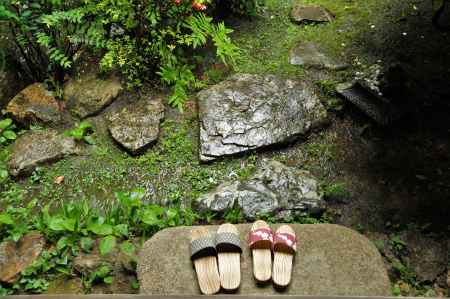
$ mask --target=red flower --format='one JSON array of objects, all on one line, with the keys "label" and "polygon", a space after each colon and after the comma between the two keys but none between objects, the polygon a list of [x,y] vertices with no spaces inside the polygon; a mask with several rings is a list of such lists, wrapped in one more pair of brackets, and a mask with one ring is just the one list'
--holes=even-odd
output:
[{"label": "red flower", "polygon": [[193,1],[195,2],[192,3],[192,7],[196,10],[199,11],[203,11],[207,9],[207,6],[201,3]]},{"label": "red flower", "polygon": [[174,1],[176,5],[180,5],[182,2],[182,0],[176,0]]}]

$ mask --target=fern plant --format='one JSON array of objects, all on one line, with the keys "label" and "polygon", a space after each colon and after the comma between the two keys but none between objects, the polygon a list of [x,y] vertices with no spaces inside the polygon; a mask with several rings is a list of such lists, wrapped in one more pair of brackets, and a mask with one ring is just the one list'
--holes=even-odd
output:
[{"label": "fern plant", "polygon": [[27,75],[34,81],[44,81],[50,76],[54,82],[62,82],[65,71],[72,66],[74,56],[80,50],[81,46],[76,39],[81,35],[85,36],[93,35],[91,24],[93,20],[90,15],[90,7],[77,0],[0,0],[0,20],[7,23],[12,34],[15,38],[13,42],[19,55],[18,59]]}]

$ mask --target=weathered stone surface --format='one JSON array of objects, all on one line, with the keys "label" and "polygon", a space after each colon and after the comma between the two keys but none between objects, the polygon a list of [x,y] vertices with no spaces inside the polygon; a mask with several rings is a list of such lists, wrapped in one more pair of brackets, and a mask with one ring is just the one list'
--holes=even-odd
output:
[{"label": "weathered stone surface", "polygon": [[407,266],[415,272],[419,281],[424,282],[433,282],[443,273],[447,270],[448,258],[448,251],[445,242],[439,242],[416,231],[411,231],[402,234],[402,238],[405,242],[407,244],[409,253],[406,259]]},{"label": "weathered stone surface", "polygon": [[47,90],[44,84],[36,83],[25,88],[10,101],[6,108],[7,112],[11,113],[16,121],[24,125],[32,123],[58,123],[61,119],[61,115],[58,103],[52,93]]},{"label": "weathered stone surface", "polygon": [[159,134],[161,121],[164,117],[164,106],[160,97],[156,97],[151,99],[139,101],[126,106],[117,112],[108,117],[110,123],[109,127],[109,131],[114,139],[126,149],[134,154],[141,152],[145,148],[152,143],[157,140]]},{"label": "weathered stone surface", "polygon": [[333,70],[341,70],[345,69],[349,67],[349,65],[345,63],[339,62],[336,59],[332,58],[319,48],[316,44],[309,42],[305,43],[300,43],[291,50],[289,54],[289,63],[293,65],[297,65],[322,69],[323,68]]},{"label": "weathered stone surface", "polygon": [[215,190],[202,196],[196,200],[197,207],[201,210],[208,210],[216,212],[225,212],[228,208],[232,208],[236,205],[240,207],[244,215],[248,219],[254,219],[261,215],[271,215],[280,218],[299,215],[303,213],[308,213],[312,214],[322,212],[325,208],[325,202],[322,195],[318,189],[318,182],[309,172],[298,170],[292,167],[288,167],[277,161],[265,161],[261,167],[247,180],[243,181],[227,182],[221,185]]},{"label": "weathered stone surface", "polygon": [[0,243],[0,281],[8,283],[12,283],[16,280],[19,273],[24,270],[36,260],[40,255],[45,245],[45,238],[39,233],[32,232],[24,236],[16,243],[10,240]]},{"label": "weathered stone surface", "polygon": [[[292,226],[296,232],[299,242],[297,255],[294,261],[293,278],[290,286],[285,293],[290,295],[339,296],[391,296],[390,283],[380,255],[375,247],[368,239],[352,230],[336,225],[325,224],[315,225],[302,225],[294,224]],[[138,268],[138,276],[141,286],[140,292],[144,294],[165,295],[200,295],[195,273],[189,255],[190,231],[193,227],[178,227],[163,230],[146,242],[140,253]],[[258,286],[253,278],[251,256],[248,246],[243,246],[243,252],[241,260],[241,269],[242,275],[241,286],[238,293],[244,295],[261,295],[278,294],[272,285]],[[246,245],[246,238],[251,226],[250,224],[237,225],[240,235],[241,243]],[[206,227],[212,232],[218,230],[216,226]],[[275,229],[279,225],[272,225]]]},{"label": "weathered stone surface", "polygon": [[67,106],[72,113],[81,118],[97,114],[114,101],[122,90],[122,86],[118,78],[114,77],[110,77],[106,79],[101,79],[92,74],[88,74],[77,79],[73,79],[64,85],[64,97],[67,102]]},{"label": "weathered stone surface", "polygon": [[66,294],[85,294],[82,281],[79,277],[73,278],[69,278],[66,276],[62,276],[50,281],[49,280],[49,285],[47,291],[46,289],[45,294],[53,295]]},{"label": "weathered stone surface", "polygon": [[0,109],[3,109],[9,102],[24,86],[24,82],[19,77],[15,71],[9,70],[0,70]]},{"label": "weathered stone surface", "polygon": [[97,254],[86,254],[82,253],[76,257],[75,258],[73,262],[73,268],[79,273],[86,277],[97,270],[100,266],[106,262]]},{"label": "weathered stone surface", "polygon": [[198,93],[200,124],[200,160],[205,161],[210,161],[222,156],[231,155],[266,146],[292,141],[325,123],[327,118],[327,112],[310,84],[303,81],[283,79],[270,75],[264,77],[256,75],[240,74]]},{"label": "weathered stone surface", "polygon": [[80,149],[73,138],[65,136],[54,130],[42,130],[37,131],[31,131],[20,137],[15,142],[12,149],[12,154],[8,166],[10,174],[14,176],[30,174],[38,165],[57,161],[68,155],[80,153]]},{"label": "weathered stone surface", "polygon": [[300,24],[307,22],[331,22],[334,18],[333,14],[326,9],[320,6],[303,5],[300,3],[296,3],[293,7],[291,13],[291,19],[295,22]]}]

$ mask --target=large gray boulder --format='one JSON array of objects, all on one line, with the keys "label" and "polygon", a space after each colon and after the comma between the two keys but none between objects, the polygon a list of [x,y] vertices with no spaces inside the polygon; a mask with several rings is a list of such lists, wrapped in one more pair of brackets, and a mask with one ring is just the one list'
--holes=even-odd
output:
[{"label": "large gray boulder", "polygon": [[[294,260],[293,274],[291,286],[284,292],[289,295],[337,296],[391,296],[390,283],[381,256],[373,244],[364,236],[352,230],[341,226],[328,224],[310,225],[292,224],[299,240],[297,256]],[[138,264],[138,277],[141,286],[140,293],[148,295],[180,295],[187,296],[200,294],[194,270],[189,256],[190,252],[189,247],[191,227],[179,227],[162,230],[145,243],[140,253]],[[241,261],[242,280],[238,294],[245,295],[273,295],[278,293],[271,284],[263,285],[257,285],[252,273],[252,260],[250,252],[246,245],[246,240],[251,224],[237,225],[240,234],[241,242],[244,246]],[[218,229],[215,225],[206,227],[213,233]],[[273,225],[274,230],[279,225]]]},{"label": "large gray boulder", "polygon": [[153,97],[155,98],[142,99],[134,103],[127,105],[118,111],[109,116],[108,119],[110,123],[108,129],[114,139],[127,150],[133,154],[137,154],[138,153],[157,140],[160,130],[160,123],[164,116],[164,107],[161,97]]},{"label": "large gray boulder", "polygon": [[8,163],[8,169],[10,174],[14,176],[31,174],[37,166],[47,163],[58,161],[68,155],[80,153],[80,149],[73,138],[64,136],[56,131],[48,129],[48,130],[31,131],[17,139],[12,148],[12,152],[11,157]]},{"label": "large gray boulder", "polygon": [[72,113],[81,118],[85,118],[99,113],[116,99],[122,90],[122,86],[119,79],[117,77],[113,76],[106,78],[100,78],[92,74],[87,74],[77,78],[72,79],[64,85],[64,98],[67,102],[67,106]]},{"label": "large gray boulder", "polygon": [[200,92],[198,96],[200,124],[200,160],[205,161],[210,161],[222,156],[231,155],[276,144],[289,142],[294,140],[326,122],[327,116],[326,110],[320,101],[312,85],[304,81],[284,79],[271,75],[264,76],[245,74],[240,74]]},{"label": "large gray boulder", "polygon": [[265,161],[261,167],[248,179],[244,181],[227,182],[220,185],[213,191],[198,198],[195,203],[198,209],[202,211],[210,211],[222,213],[231,208],[238,206],[246,219],[254,219],[261,215],[267,215],[274,216],[279,219],[287,217],[299,216],[304,213],[311,214],[315,214],[319,213],[325,209],[325,202],[322,195],[318,189],[318,182],[309,172],[288,167],[277,161]]}]

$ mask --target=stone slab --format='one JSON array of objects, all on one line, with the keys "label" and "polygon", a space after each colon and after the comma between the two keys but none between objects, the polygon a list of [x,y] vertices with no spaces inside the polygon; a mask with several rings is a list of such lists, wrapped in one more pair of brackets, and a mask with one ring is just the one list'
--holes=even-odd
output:
[{"label": "stone slab", "polygon": [[[391,296],[390,283],[381,256],[373,244],[364,236],[350,229],[338,225],[328,224],[304,225],[292,225],[299,239],[298,250],[293,271],[293,279],[291,285],[283,294],[296,295],[333,296]],[[194,269],[189,257],[189,248],[190,232],[193,227],[177,227],[160,231],[145,243],[140,253],[138,264],[138,278],[141,284],[140,293],[148,295],[182,295],[187,296],[200,294]],[[241,260],[242,281],[238,294],[243,295],[268,295],[279,294],[271,284],[257,286],[252,274],[252,267],[250,251],[247,246],[243,246],[243,254]],[[242,244],[246,244],[245,240],[250,228],[250,224],[237,225],[240,234]],[[217,226],[206,227],[212,232],[217,231]],[[279,225],[272,225],[275,229]]]}]

